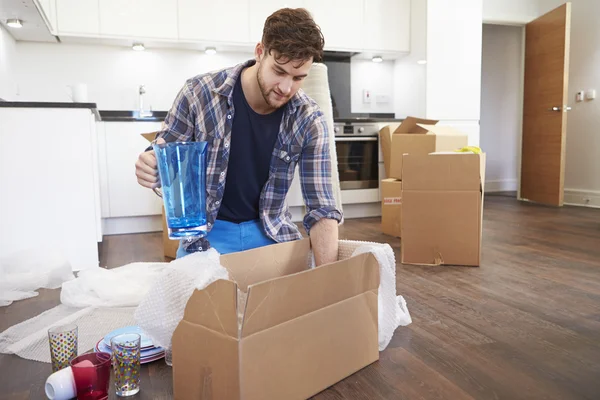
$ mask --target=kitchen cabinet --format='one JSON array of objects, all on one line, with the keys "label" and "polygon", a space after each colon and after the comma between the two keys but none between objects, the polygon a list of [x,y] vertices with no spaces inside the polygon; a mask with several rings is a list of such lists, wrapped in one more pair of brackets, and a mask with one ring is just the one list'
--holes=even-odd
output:
[{"label": "kitchen cabinet", "polygon": [[100,34],[99,25],[99,12],[97,0],[56,0],[57,31],[59,35],[76,36],[93,36]]},{"label": "kitchen cabinet", "polygon": [[57,19],[56,0],[36,0],[36,3],[41,10],[42,13],[44,14],[46,23],[50,32],[55,35],[57,34]]},{"label": "kitchen cabinet", "polygon": [[[178,34],[177,9],[177,0],[102,0],[97,2],[99,6],[100,34],[105,36],[140,38],[177,39]],[[199,24],[204,23],[200,19]],[[72,0],[75,2],[81,0]]]},{"label": "kitchen cabinet", "polygon": [[0,258],[21,251],[34,251],[43,254],[50,249],[57,251],[68,260],[73,270],[79,270],[98,267],[98,235],[101,222],[98,195],[98,166],[95,154],[95,126],[90,109],[49,108],[0,108],[0,179],[3,195],[0,210]]},{"label": "kitchen cabinet", "polygon": [[99,149],[102,202],[102,217],[107,218],[161,215],[162,211],[162,199],[151,190],[139,185],[135,174],[135,163],[139,155],[150,143],[140,134],[158,131],[161,127],[161,122],[103,122],[103,128],[98,128],[99,136],[98,141]]},{"label": "kitchen cabinet", "polygon": [[304,0],[304,6],[312,15],[316,22],[320,27],[325,40],[325,48],[328,50],[362,50],[364,45],[363,18],[363,4],[364,0]]},{"label": "kitchen cabinet", "polygon": [[249,12],[250,24],[250,39],[252,43],[258,43],[262,38],[262,34],[265,21],[272,13],[282,8],[296,8],[305,7],[305,0],[250,0],[250,8]]},{"label": "kitchen cabinet", "polygon": [[362,31],[365,41],[364,46],[366,50],[373,51],[406,52],[410,52],[410,37],[411,11],[410,0],[364,0],[364,25]]},{"label": "kitchen cabinet", "polygon": [[216,43],[220,42],[237,43],[242,43],[246,44],[250,43],[249,12],[249,0],[230,0],[225,9],[221,3],[210,0],[178,0],[178,19],[179,39],[184,40],[195,40]]}]

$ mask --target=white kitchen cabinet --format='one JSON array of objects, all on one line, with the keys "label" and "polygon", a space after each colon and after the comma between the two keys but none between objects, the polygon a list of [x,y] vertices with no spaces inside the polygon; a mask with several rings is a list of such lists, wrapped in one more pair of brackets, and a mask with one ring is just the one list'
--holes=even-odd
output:
[{"label": "white kitchen cabinet", "polygon": [[[3,195],[0,201],[0,258],[21,251],[33,251],[42,254],[50,249],[61,253],[69,262],[73,270],[79,270],[98,267],[98,235],[100,216],[98,196],[97,161],[95,155],[94,126],[91,122],[92,114],[89,109],[43,108],[0,108],[0,179]],[[22,141],[27,137],[27,145]]]},{"label": "white kitchen cabinet", "polygon": [[[140,38],[177,39],[178,35],[177,23],[177,0],[99,0],[100,30],[100,34],[105,36]],[[202,19],[197,21],[199,24],[203,23]]]},{"label": "white kitchen cabinet", "polygon": [[59,35],[78,36],[93,36],[99,34],[99,17],[98,0],[56,0],[57,31]]},{"label": "white kitchen cabinet", "polygon": [[[103,209],[105,218],[159,215],[162,213],[162,199],[155,194],[152,190],[139,185],[135,173],[135,163],[139,156],[150,143],[140,134],[158,131],[161,127],[161,122],[104,122],[103,139],[99,138],[98,143],[104,143],[105,149],[99,152],[101,160],[100,170],[104,177],[105,182],[100,185],[104,193],[108,192],[108,204],[104,204]],[[99,129],[101,136],[103,131]]]},{"label": "white kitchen cabinet", "polygon": [[364,44],[363,19],[363,0],[304,0],[306,9],[311,13],[316,22],[320,27],[324,37],[326,50],[362,50]]},{"label": "white kitchen cabinet", "polygon": [[194,40],[217,43],[222,42],[247,44],[250,42],[249,19],[249,0],[229,0],[225,9],[222,3],[210,0],[178,0],[178,9],[179,39],[184,40]]},{"label": "white kitchen cabinet", "polygon": [[56,0],[36,0],[36,3],[41,10],[50,32],[55,35],[57,34],[57,17],[56,4]]},{"label": "white kitchen cabinet", "polygon": [[366,50],[373,51],[410,52],[410,27],[411,21],[410,0],[364,0],[364,26],[362,30],[365,40],[364,46]]},{"label": "white kitchen cabinet", "polygon": [[251,42],[255,43],[259,42],[262,38],[264,24],[268,16],[279,9],[284,8],[296,8],[305,7],[305,0],[250,0],[249,19],[250,17],[250,38]]}]

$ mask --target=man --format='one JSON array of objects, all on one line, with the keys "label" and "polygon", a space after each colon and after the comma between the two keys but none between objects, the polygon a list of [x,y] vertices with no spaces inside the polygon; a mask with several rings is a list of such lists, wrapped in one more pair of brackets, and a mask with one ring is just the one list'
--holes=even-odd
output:
[{"label": "man", "polygon": [[[303,238],[291,218],[285,200],[298,164],[304,200],[308,210],[302,222],[311,239],[316,266],[337,260],[338,224],[343,217],[336,207],[331,184],[331,168],[326,120],[319,108],[300,88],[314,61],[321,61],[324,42],[320,29],[305,9],[285,9],[277,11],[265,20],[262,41],[255,46],[255,59],[227,69],[200,75],[188,80],[177,97],[155,141],[207,141],[207,238],[211,246],[222,254]],[[153,150],[140,154],[136,167],[137,181],[144,187],[155,188],[160,185]],[[187,239],[181,241],[177,254],[179,258],[202,247],[203,239]]]}]

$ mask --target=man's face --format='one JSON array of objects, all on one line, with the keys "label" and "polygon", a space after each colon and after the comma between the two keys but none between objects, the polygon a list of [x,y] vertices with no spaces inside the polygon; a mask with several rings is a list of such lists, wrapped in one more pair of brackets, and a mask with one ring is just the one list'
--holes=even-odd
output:
[{"label": "man's face", "polygon": [[277,60],[275,58],[276,52],[272,51],[270,55],[263,51],[257,51],[258,72],[257,76],[259,87],[263,97],[269,106],[275,108],[279,108],[285,105],[300,88],[304,79],[308,74],[313,62],[312,58],[303,62],[299,60],[288,60],[284,58]]}]

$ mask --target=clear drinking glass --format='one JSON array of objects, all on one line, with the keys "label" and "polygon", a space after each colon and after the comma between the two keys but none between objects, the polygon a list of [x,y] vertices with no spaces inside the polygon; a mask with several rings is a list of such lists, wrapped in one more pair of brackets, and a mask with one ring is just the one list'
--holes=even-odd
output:
[{"label": "clear drinking glass", "polygon": [[55,372],[69,366],[70,361],[78,356],[78,327],[74,324],[69,324],[50,328],[48,332],[50,351],[51,357],[52,371]]},{"label": "clear drinking glass", "polygon": [[162,190],[162,196],[165,209],[165,215],[169,237],[173,239],[179,239],[191,237],[202,237],[206,235],[206,152],[207,142],[173,142],[152,145],[155,152]]},{"label": "clear drinking glass", "polygon": [[131,333],[114,336],[111,340],[111,347],[116,393],[118,396],[130,396],[138,393],[140,389],[140,351],[141,336],[136,333]]}]

